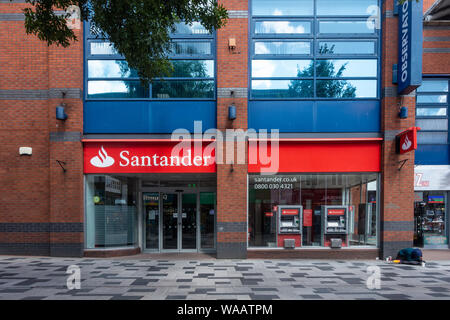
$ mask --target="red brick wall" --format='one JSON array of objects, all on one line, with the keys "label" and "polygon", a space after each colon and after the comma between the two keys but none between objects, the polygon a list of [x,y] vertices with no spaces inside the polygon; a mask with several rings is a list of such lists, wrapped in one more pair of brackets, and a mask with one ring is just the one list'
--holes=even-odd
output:
[{"label": "red brick wall", "polygon": [[[217,244],[217,256],[224,258],[242,258],[246,256],[246,245],[247,231],[245,226],[247,219],[247,164],[238,164],[232,165],[224,164],[217,166],[217,221],[218,225]],[[217,35],[217,88],[248,88],[248,18],[229,18],[225,28],[218,30]],[[222,131],[234,128],[247,128],[247,98],[242,96],[238,97],[225,96],[218,96],[217,103],[217,128]],[[248,1],[222,0],[222,2],[228,10],[248,10]],[[233,121],[228,120],[228,106],[232,103],[236,104],[237,118]],[[230,37],[236,39],[236,50],[230,51],[228,47]],[[235,145],[235,156],[237,149]]]},{"label": "red brick wall", "polygon": [[[83,197],[82,146],[79,141],[56,142],[50,140],[50,133],[82,133],[82,100],[76,98],[64,99],[69,119],[65,122],[55,120],[55,107],[63,101],[62,96],[50,99],[0,100],[0,137],[2,145],[0,152],[0,200],[2,204],[0,215],[0,226],[15,223],[21,224],[50,223],[83,223]],[[75,43],[68,48],[49,47],[35,37],[24,34],[23,21],[0,21],[0,68],[2,72],[0,79],[0,91],[11,90],[46,90],[58,88],[82,89],[83,77],[82,42]],[[393,136],[404,129],[414,125],[414,97],[398,97],[389,93],[382,101],[382,129],[387,138],[383,145],[381,211],[382,225],[381,237],[383,255],[390,254],[405,244],[412,242],[412,232],[408,230],[392,230],[397,223],[413,220],[413,194],[414,154],[399,156],[395,154]],[[247,164],[227,165],[217,166],[217,183],[218,257],[227,257],[237,252],[238,257],[246,256],[242,248],[246,245],[247,197]],[[217,32],[217,89],[236,88],[248,88],[248,18],[230,18],[226,27]],[[32,243],[41,244],[39,251],[47,245],[48,254],[64,252],[64,245],[82,247],[83,233],[71,230],[54,232],[47,231],[25,232],[17,230],[17,225],[14,231],[0,232],[0,251],[8,246],[22,252],[33,249]],[[236,97],[220,95],[217,100],[217,124],[219,131],[234,128],[247,129],[247,97],[243,94]],[[396,92],[396,86],[392,84],[392,65],[397,63],[397,17],[387,17],[383,22],[382,85],[383,92]],[[448,53],[424,53],[424,73],[450,73]],[[248,11],[248,2],[238,0],[221,0],[229,10]],[[19,13],[24,4],[0,3],[0,13]],[[449,30],[425,30],[425,37],[449,37]],[[403,121],[398,118],[398,104],[409,106],[409,118]],[[33,156],[27,157],[18,155],[19,146],[33,146]],[[447,47],[447,41],[431,41],[423,43],[425,48]],[[233,121],[228,120],[228,105],[235,103],[237,110],[237,119]],[[228,38],[236,39],[237,48],[232,53],[228,47]],[[384,4],[383,12],[393,10],[393,0],[386,0]],[[64,161],[67,172],[63,172],[56,160]],[[408,159],[403,169],[399,171],[399,160]],[[82,40],[82,29],[76,33]]]},{"label": "red brick wall", "polygon": [[448,40],[450,36],[450,24],[444,25],[437,25],[433,23],[425,23],[424,28],[424,41],[423,46],[424,50],[423,59],[423,74],[450,74],[450,52],[439,52],[441,49],[450,48],[450,41]]},{"label": "red brick wall", "polygon": [[[414,178],[414,152],[399,156],[395,152],[395,135],[404,130],[415,125],[415,96],[396,97],[397,87],[392,82],[392,65],[397,64],[398,16],[393,17],[387,17],[383,20],[382,45],[382,90],[384,98],[382,100],[382,130],[385,135],[382,151],[381,202],[380,206],[381,214],[381,252],[383,256],[393,255],[401,248],[412,245],[413,236],[412,232],[400,229],[404,227],[405,222],[409,222],[411,227],[414,216],[413,200],[414,190],[413,184]],[[407,106],[409,110],[409,119],[400,119],[398,115],[400,106]],[[384,2],[383,12],[392,11],[394,0],[388,0]],[[406,164],[399,170],[401,160],[407,160]]]},{"label": "red brick wall", "polygon": [[423,0],[423,11],[424,13],[438,0]]},{"label": "red brick wall", "polygon": [[[0,253],[46,254],[65,255],[80,255],[83,244],[82,224],[83,220],[83,195],[82,150],[80,141],[59,142],[50,140],[51,133],[82,133],[82,100],[73,94],[64,100],[55,91],[61,93],[61,89],[82,90],[83,78],[83,60],[82,41],[74,43],[68,48],[50,46],[31,35],[26,35],[23,20],[17,21],[0,20],[0,69],[2,73],[0,80],[0,128],[0,141],[2,145],[0,152],[0,200],[2,204],[0,211]],[[0,3],[0,13],[10,13],[19,14],[26,4],[14,3]],[[69,118],[66,122],[55,119],[55,107],[63,101],[67,105],[66,112]],[[33,147],[33,156],[19,156],[19,150],[21,146]],[[56,160],[65,161],[67,170],[65,174]],[[82,30],[74,30],[79,40],[83,40]],[[32,96],[24,99],[25,92]],[[41,98],[35,97],[38,93],[42,94]],[[4,98],[5,93],[12,97]],[[54,93],[48,97],[49,91]]]}]

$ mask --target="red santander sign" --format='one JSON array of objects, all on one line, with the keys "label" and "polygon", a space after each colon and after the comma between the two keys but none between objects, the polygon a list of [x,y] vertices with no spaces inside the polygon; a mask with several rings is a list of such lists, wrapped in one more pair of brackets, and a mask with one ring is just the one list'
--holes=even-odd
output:
[{"label": "red santander sign", "polygon": [[299,210],[295,209],[283,209],[281,213],[283,215],[297,215],[299,214]]},{"label": "red santander sign", "polygon": [[345,215],[345,209],[328,209],[328,215],[330,216],[341,215]]},{"label": "red santander sign", "polygon": [[98,141],[90,142],[84,140],[84,173],[191,173],[212,173],[216,172],[215,156],[215,150],[213,142],[204,143],[192,142],[165,141],[125,142]]},{"label": "red santander sign", "polygon": [[417,131],[421,130],[421,128],[417,127],[412,127],[402,132],[396,136],[396,152],[399,154],[404,154],[417,149]]}]

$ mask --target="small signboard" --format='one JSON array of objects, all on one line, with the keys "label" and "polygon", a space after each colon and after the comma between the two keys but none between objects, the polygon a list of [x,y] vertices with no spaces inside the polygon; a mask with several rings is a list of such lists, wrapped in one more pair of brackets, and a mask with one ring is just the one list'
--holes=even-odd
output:
[{"label": "small signboard", "polygon": [[303,226],[306,227],[312,227],[313,223],[313,218],[312,220],[313,214],[313,210],[311,209],[305,209],[303,215]]},{"label": "small signboard", "polygon": [[299,214],[299,210],[297,209],[282,209],[281,212],[282,215],[294,215],[294,216]]},{"label": "small signboard", "polygon": [[345,209],[328,209],[327,214],[330,215],[345,215]]},{"label": "small signboard", "polygon": [[397,69],[398,89],[398,93],[402,95],[409,94],[422,84],[422,65],[423,43],[423,0],[413,0],[411,1],[405,1],[402,3],[398,2],[398,10],[399,16],[398,20],[399,26],[398,49],[398,64]]},{"label": "small signboard", "polygon": [[445,202],[444,200],[444,196],[442,196],[436,195],[438,196],[428,196],[428,203],[441,204],[439,203],[443,204]]},{"label": "small signboard", "polygon": [[396,153],[399,154],[404,154],[417,149],[417,131],[421,130],[421,128],[417,127],[412,127],[402,132],[396,136]]}]

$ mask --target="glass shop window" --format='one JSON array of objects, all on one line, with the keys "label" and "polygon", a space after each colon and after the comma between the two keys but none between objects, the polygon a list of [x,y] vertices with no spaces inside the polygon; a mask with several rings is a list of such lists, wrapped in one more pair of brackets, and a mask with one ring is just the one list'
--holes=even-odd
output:
[{"label": "glass shop window", "polygon": [[379,0],[280,0],[276,1],[266,0],[253,0],[251,31],[252,44],[251,57],[251,82],[250,95],[251,99],[280,99],[293,100],[316,99],[373,99],[378,97],[379,67],[379,43],[380,31],[375,24],[376,19],[369,18],[378,12]]},{"label": "glass shop window", "polygon": [[446,245],[448,244],[448,240],[446,228],[446,220],[447,200],[445,192],[415,192],[415,224],[414,245],[420,247]]},{"label": "glass shop window", "polygon": [[449,78],[424,78],[421,86],[417,89],[416,100],[416,125],[422,129],[418,132],[418,144],[448,144],[449,140],[448,133],[448,112],[449,82]]},{"label": "glass shop window", "polygon": [[122,247],[135,246],[137,243],[137,221],[136,183],[135,179],[125,177],[102,175],[91,175],[86,177],[86,219],[85,223],[86,241],[86,248],[90,249],[97,248]]},{"label": "glass shop window", "polygon": [[378,174],[358,174],[297,174],[264,176],[254,175],[249,175],[249,196],[248,233],[249,247],[278,247],[278,206],[301,205],[303,209],[302,225],[302,246],[325,246],[325,228],[322,216],[326,206],[335,206],[346,209],[348,213],[345,221],[348,246],[377,246],[377,231],[378,217],[377,198]]},{"label": "glass shop window", "polygon": [[215,93],[215,66],[214,35],[210,33],[198,22],[194,22],[190,25],[185,23],[177,23],[171,34],[171,44],[167,55],[173,65],[173,72],[168,76],[156,77],[152,83],[143,85],[136,70],[130,69],[124,57],[120,55],[108,39],[101,39],[92,34],[88,34],[87,43],[88,52],[87,57],[87,99],[94,99],[214,99]]}]

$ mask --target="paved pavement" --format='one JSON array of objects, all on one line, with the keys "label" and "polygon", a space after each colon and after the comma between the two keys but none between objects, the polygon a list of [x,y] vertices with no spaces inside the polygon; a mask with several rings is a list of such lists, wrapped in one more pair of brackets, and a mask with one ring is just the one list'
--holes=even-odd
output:
[{"label": "paved pavement", "polygon": [[[0,256],[0,299],[177,299],[195,299],[199,300],[220,299],[343,299],[450,299],[450,261],[429,262],[426,267],[388,264],[383,261],[339,261],[317,260],[227,260],[205,259],[192,260],[146,259],[114,259],[26,257],[16,257]],[[70,265],[78,265],[81,271],[81,289],[68,290],[66,283],[68,275],[66,271]],[[368,266],[378,266],[381,271],[381,290],[368,290],[366,283],[368,276],[367,270]]]}]

